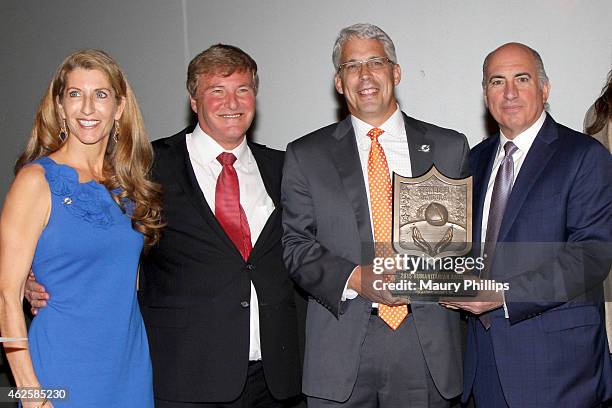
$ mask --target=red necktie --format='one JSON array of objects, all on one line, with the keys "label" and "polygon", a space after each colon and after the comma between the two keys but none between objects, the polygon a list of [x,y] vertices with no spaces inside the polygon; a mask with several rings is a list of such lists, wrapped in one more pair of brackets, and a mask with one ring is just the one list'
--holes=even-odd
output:
[{"label": "red necktie", "polygon": [[252,247],[250,230],[245,212],[240,204],[240,196],[239,183],[236,171],[233,165],[237,158],[231,153],[223,152],[217,158],[223,167],[221,172],[218,177],[216,186],[215,199],[215,216],[228,236],[233,242],[245,260],[249,257]]},{"label": "red necktie", "polygon": [[[392,188],[386,156],[378,138],[384,131],[378,128],[373,128],[366,135],[371,138],[371,146],[368,158],[368,174],[372,219],[377,257],[390,257],[394,255],[391,248],[392,234]],[[408,314],[407,305],[391,306],[380,304],[378,316],[394,330],[400,326]]]}]

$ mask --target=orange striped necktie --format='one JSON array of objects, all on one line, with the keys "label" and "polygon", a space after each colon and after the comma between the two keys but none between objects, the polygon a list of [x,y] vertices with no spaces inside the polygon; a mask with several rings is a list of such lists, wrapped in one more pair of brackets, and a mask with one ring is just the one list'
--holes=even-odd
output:
[{"label": "orange striped necktie", "polygon": [[[383,149],[378,139],[385,131],[378,128],[373,128],[366,134],[372,140],[368,158],[368,177],[370,196],[372,222],[374,231],[375,253],[377,257],[389,257],[394,255],[391,245],[392,237],[392,188],[388,163]],[[379,317],[394,330],[398,328],[408,314],[408,305],[390,306],[379,304]]]}]

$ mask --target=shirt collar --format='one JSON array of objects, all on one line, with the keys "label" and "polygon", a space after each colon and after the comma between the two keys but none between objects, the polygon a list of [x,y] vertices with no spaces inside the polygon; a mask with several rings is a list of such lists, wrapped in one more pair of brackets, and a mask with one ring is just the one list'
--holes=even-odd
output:
[{"label": "shirt collar", "polygon": [[[393,114],[381,125],[377,127],[385,131],[385,133],[380,137],[388,136],[405,138],[405,127],[401,111],[397,105]],[[367,137],[367,133],[374,127],[353,115],[351,115],[351,121],[356,134],[359,137]]]},{"label": "shirt collar", "polygon": [[197,159],[203,164],[208,164],[212,162],[218,163],[217,156],[223,152],[229,152],[234,154],[237,159],[235,163],[245,165],[251,165],[252,160],[245,136],[242,141],[238,146],[231,150],[226,150],[209,135],[202,130],[199,124],[198,124],[191,135],[192,141],[197,153]]},{"label": "shirt collar", "polygon": [[538,133],[542,127],[546,118],[546,113],[547,112],[543,111],[539,118],[528,128],[524,131],[511,140],[506,137],[500,129],[500,142],[498,150],[498,154],[503,151],[503,147],[508,141],[512,141],[521,152],[527,152],[530,148],[534,141]]}]

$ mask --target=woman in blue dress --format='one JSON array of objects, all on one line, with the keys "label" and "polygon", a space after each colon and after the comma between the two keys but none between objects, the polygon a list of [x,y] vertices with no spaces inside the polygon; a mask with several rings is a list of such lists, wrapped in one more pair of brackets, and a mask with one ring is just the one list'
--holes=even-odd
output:
[{"label": "woman in blue dress", "polygon": [[58,68],[40,104],[28,144],[16,165],[16,176],[5,201],[0,220],[0,335],[11,338],[26,338],[26,328],[22,306],[24,287],[30,269],[54,296],[33,320],[27,339],[3,343],[17,386],[43,390],[25,396],[40,396],[37,400],[22,398],[22,407],[153,407],[152,376],[146,335],[136,296],[137,269],[140,252],[158,241],[161,226],[159,187],[148,178],[153,156],[136,99],[120,68],[110,56],[99,50],[85,50],[69,55]]}]

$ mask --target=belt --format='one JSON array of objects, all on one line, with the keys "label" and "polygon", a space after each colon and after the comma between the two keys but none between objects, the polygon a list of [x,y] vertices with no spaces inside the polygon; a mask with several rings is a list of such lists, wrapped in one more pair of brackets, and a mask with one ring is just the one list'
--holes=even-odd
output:
[{"label": "belt", "polygon": [[[370,311],[370,315],[373,316],[378,316],[379,312],[379,308],[377,307],[372,307]],[[411,306],[410,304],[407,305],[408,309],[408,314],[410,314],[412,313]]]}]

